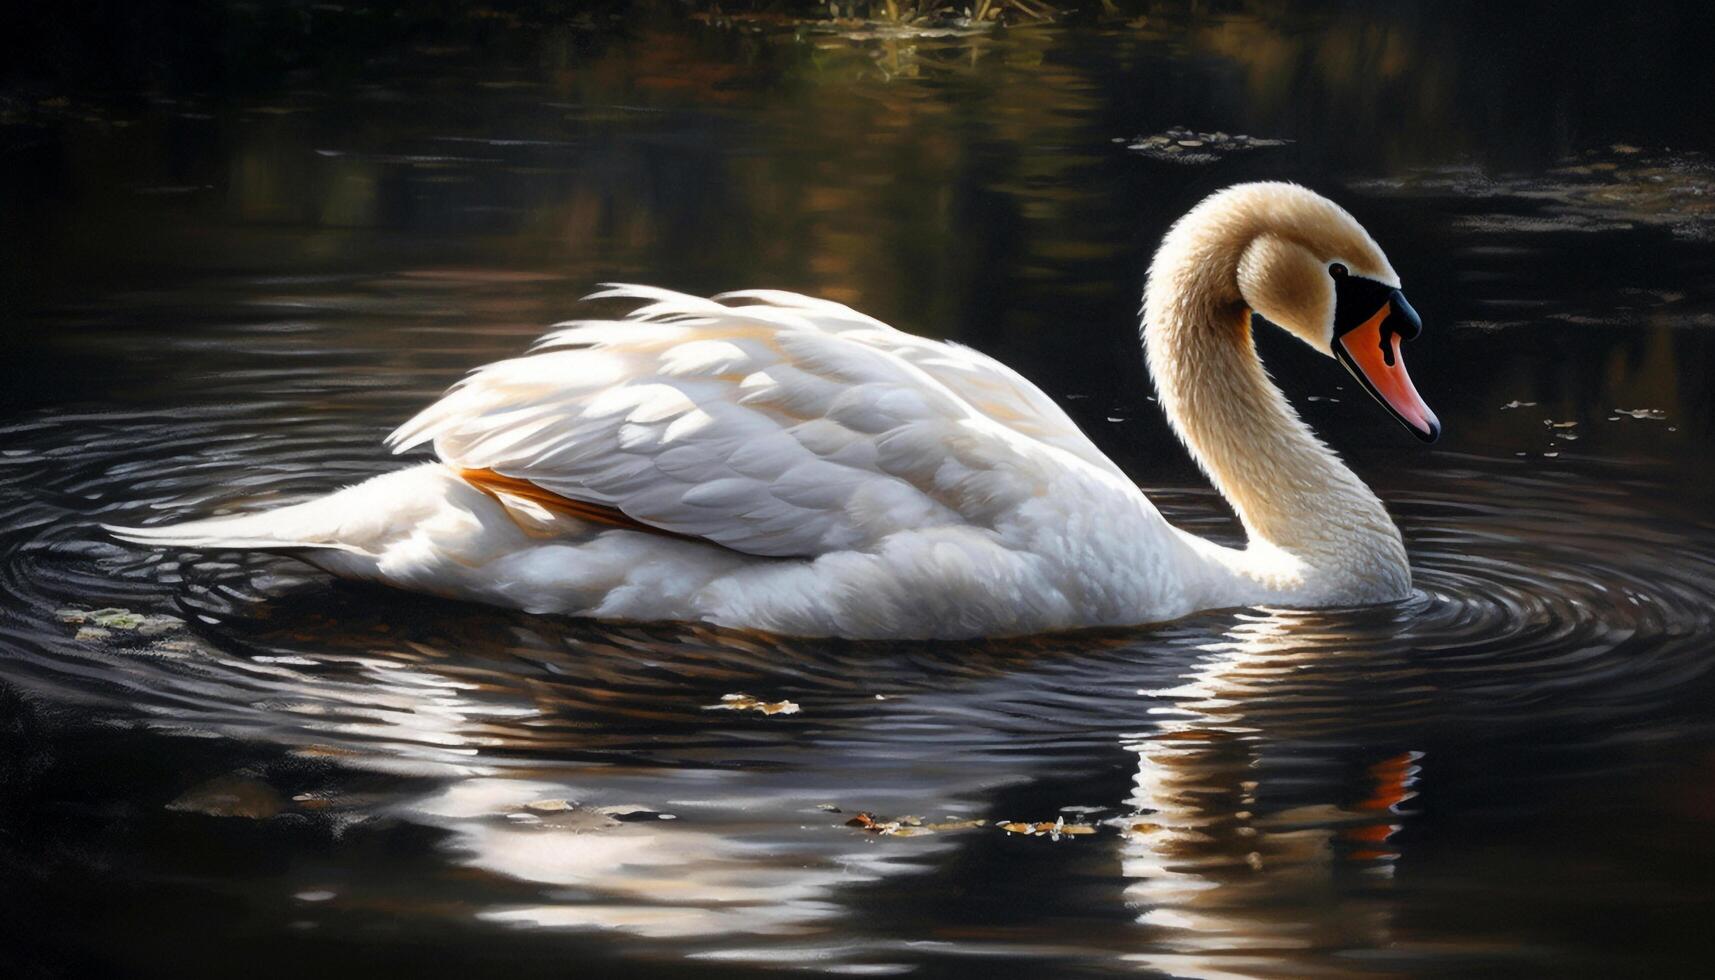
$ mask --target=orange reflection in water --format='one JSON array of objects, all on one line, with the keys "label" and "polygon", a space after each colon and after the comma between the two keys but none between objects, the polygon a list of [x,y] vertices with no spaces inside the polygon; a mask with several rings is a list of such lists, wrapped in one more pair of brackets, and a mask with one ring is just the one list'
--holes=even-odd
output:
[{"label": "orange reflection in water", "polygon": [[[1151,950],[1129,954],[1130,960],[1177,975],[1205,978],[1342,975],[1326,955],[1331,950],[1385,946],[1392,942],[1389,908],[1346,880],[1351,872],[1385,882],[1399,853],[1385,845],[1409,816],[1399,807],[1413,796],[1421,754],[1407,751],[1378,760],[1365,771],[1362,800],[1340,803],[1350,784],[1298,764],[1271,743],[1315,732],[1314,710],[1292,704],[1308,690],[1295,675],[1330,656],[1325,644],[1303,642],[1313,621],[1300,614],[1266,613],[1242,618],[1223,641],[1205,646],[1208,655],[1180,687],[1143,693],[1172,700],[1157,729],[1126,744],[1138,759],[1130,803],[1137,815],[1116,821],[1124,832],[1120,853],[1126,903],[1137,910]],[[1271,795],[1302,798],[1308,788],[1328,801],[1287,806],[1269,802]],[[1271,705],[1267,692],[1276,685],[1289,692]],[[1270,794],[1276,779],[1284,790]]]}]

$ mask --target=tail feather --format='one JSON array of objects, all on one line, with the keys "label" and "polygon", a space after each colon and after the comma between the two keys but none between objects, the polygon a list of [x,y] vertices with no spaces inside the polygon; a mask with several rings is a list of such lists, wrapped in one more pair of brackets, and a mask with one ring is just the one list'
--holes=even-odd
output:
[{"label": "tail feather", "polygon": [[129,543],[160,547],[176,547],[197,550],[254,550],[269,551],[334,550],[357,552],[362,550],[338,541],[293,535],[285,528],[270,527],[269,518],[280,512],[193,521],[161,526],[137,527],[103,524],[102,529],[115,538]]},{"label": "tail feather", "polygon": [[452,471],[440,463],[429,463],[376,477],[326,496],[266,511],[156,526],[135,527],[103,525],[105,530],[119,540],[141,545],[207,550],[253,550],[298,553],[340,552],[372,558],[446,512],[452,499],[487,501],[482,492],[460,480]]}]

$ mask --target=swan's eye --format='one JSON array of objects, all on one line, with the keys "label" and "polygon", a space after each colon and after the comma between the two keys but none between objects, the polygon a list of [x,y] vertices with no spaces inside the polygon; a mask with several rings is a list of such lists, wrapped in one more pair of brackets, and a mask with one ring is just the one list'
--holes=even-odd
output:
[{"label": "swan's eye", "polygon": [[1329,268],[1329,272],[1332,277],[1336,279],[1344,278],[1348,273],[1347,267],[1340,263],[1332,263]]}]

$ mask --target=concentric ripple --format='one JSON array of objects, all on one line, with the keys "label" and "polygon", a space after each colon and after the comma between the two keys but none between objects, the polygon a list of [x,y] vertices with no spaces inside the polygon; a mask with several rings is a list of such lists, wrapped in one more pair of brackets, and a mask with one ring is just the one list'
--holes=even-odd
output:
[{"label": "concentric ripple", "polygon": [[[1648,710],[1651,697],[1669,697],[1709,672],[1700,642],[1715,616],[1715,530],[1648,509],[1651,485],[1549,480],[1506,462],[1427,474],[1391,501],[1409,536],[1418,590],[1404,603],[1372,609],[1270,613],[1267,642],[1245,632],[1247,615],[1212,614],[1168,626],[983,643],[882,645],[772,638],[687,626],[616,626],[513,614],[344,585],[286,559],[154,552],[113,544],[95,526],[102,521],[163,521],[292,501],[397,466],[375,448],[372,429],[341,419],[263,419],[267,407],[42,419],[7,430],[0,474],[7,528],[0,584],[13,598],[4,627],[9,670],[72,700],[102,700],[121,710],[201,710],[278,737],[300,725],[306,699],[348,700],[353,664],[433,662],[443,672],[548,712],[662,720],[661,696],[680,686],[699,697],[698,676],[727,677],[726,686],[765,683],[840,702],[891,689],[956,697],[956,684],[1012,675],[1029,702],[943,719],[975,737],[1012,730],[1025,720],[1090,723],[1136,711],[1129,673],[1194,668],[1211,648],[1248,644],[1294,664],[1287,678],[1267,666],[1234,670],[1224,681],[1258,713],[1290,700],[1294,725],[1336,721],[1313,713],[1316,704],[1340,705],[1341,686],[1362,677],[1369,699],[1405,698],[1419,707],[1390,703],[1390,725],[1464,716],[1500,723],[1532,704],[1563,712],[1574,702],[1585,720]],[[1170,517],[1188,524],[1223,524],[1205,493],[1156,493]],[[164,619],[140,632],[83,622],[78,612],[113,608]],[[526,732],[497,724],[493,741],[528,751],[557,751],[536,718]]]},{"label": "concentric ripple", "polygon": [[[280,346],[280,371],[199,374],[191,351],[182,409],[44,411],[0,430],[0,677],[44,703],[78,705],[83,719],[181,744],[228,745],[235,779],[290,784],[277,807],[330,828],[389,821],[426,829],[440,843],[349,897],[431,930],[450,913],[418,891],[452,890],[464,926],[627,934],[624,954],[759,963],[801,958],[888,973],[946,957],[1014,955],[1052,964],[1125,961],[1179,975],[1361,974],[1341,951],[1386,948],[1428,961],[1475,954],[1442,935],[1410,948],[1398,930],[1414,908],[1439,907],[1433,866],[1419,866],[1418,893],[1393,876],[1411,857],[1420,797],[1464,812],[1649,813],[1627,794],[1568,802],[1566,786],[1623,786],[1708,725],[1715,590],[1715,527],[1663,505],[1684,495],[1642,468],[1439,455],[1381,487],[1407,535],[1418,591],[1396,605],[1334,611],[1228,610],[1152,627],[968,643],[881,644],[787,639],[683,624],[607,624],[513,613],[344,584],[281,557],[148,551],[108,541],[98,524],[161,522],[296,501],[401,465],[378,448],[384,430],[444,381],[448,365],[478,362],[513,345],[509,335],[391,365],[383,387],[351,352],[318,353],[318,320],[299,309],[289,331],[256,335]],[[1207,489],[1160,488],[1150,494],[1181,525],[1231,541],[1232,522]],[[925,884],[975,865],[996,882],[948,912]],[[197,811],[211,792],[169,766],[153,812]],[[1077,930],[1015,916],[1058,874],[1087,883],[1048,898]],[[732,693],[799,707],[773,716],[729,710]],[[914,831],[902,835],[846,825],[857,811]],[[1011,923],[1003,935],[960,931],[958,916]],[[326,400],[302,390],[308,370],[343,393]],[[1059,821],[1077,834],[1003,831]]]},{"label": "concentric ripple", "polygon": [[[944,689],[951,677],[1046,674],[1035,693],[1044,719],[1131,710],[1127,691],[1110,689],[1093,703],[1089,688],[1102,671],[1193,666],[1202,650],[1232,636],[1233,617],[1217,614],[1157,628],[988,643],[884,646],[762,638],[691,627],[613,627],[458,606],[342,585],[288,560],[246,555],[185,555],[119,546],[99,532],[98,522],[162,522],[298,500],[399,466],[376,448],[377,427],[361,417],[285,415],[264,400],[242,406],[145,413],[42,416],[0,432],[0,516],[6,527],[0,584],[13,599],[5,625],[8,666],[71,698],[104,698],[121,707],[198,704],[222,715],[278,685],[280,700],[299,702],[307,678],[325,683],[330,662],[406,654],[377,637],[409,632],[411,648],[447,646],[485,687],[516,688],[504,668],[478,666],[527,636],[543,658],[534,668],[567,680],[553,689],[578,708],[614,712],[662,693],[649,681],[616,667],[614,657],[647,657],[657,675],[695,674],[712,658],[731,671],[842,699],[880,688]],[[1706,676],[1700,640],[1715,620],[1715,529],[1659,511],[1664,488],[1606,473],[1543,475],[1513,462],[1473,459],[1422,474],[1389,500],[1407,532],[1418,590],[1411,600],[1384,608],[1273,614],[1287,625],[1270,642],[1298,662],[1290,681],[1263,675],[1251,695],[1303,700],[1349,675],[1421,679],[1453,697],[1423,710],[1504,718],[1523,705],[1577,701],[1582,711],[1623,714]],[[184,621],[151,633],[179,637],[165,652],[129,632],[77,623],[77,611],[117,608]],[[1225,522],[1206,492],[1154,494],[1173,520],[1220,530]],[[305,668],[257,672],[256,660]],[[277,733],[279,719],[258,717],[258,726]],[[974,721],[1010,727],[1002,716]]]}]

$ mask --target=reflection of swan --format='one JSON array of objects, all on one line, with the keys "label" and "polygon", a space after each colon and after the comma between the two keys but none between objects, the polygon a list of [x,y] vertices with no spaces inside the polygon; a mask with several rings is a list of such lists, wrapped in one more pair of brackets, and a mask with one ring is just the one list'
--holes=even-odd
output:
[{"label": "reflection of swan", "polygon": [[[1375,760],[1352,787],[1342,768],[1318,774],[1315,751],[1270,760],[1267,747],[1282,741],[1305,711],[1302,692],[1283,694],[1274,719],[1255,709],[1272,684],[1292,687],[1293,676],[1329,653],[1295,640],[1305,625],[1283,614],[1243,619],[1181,686],[1148,694],[1175,699],[1159,726],[1127,743],[1139,762],[1129,803],[1137,815],[1113,821],[1123,830],[1122,873],[1131,880],[1125,898],[1149,933],[1150,947],[1129,957],[1175,976],[1219,978],[1366,974],[1365,969],[1342,970],[1326,956],[1330,950],[1386,946],[1392,942],[1389,919],[1364,888],[1341,887],[1343,869],[1385,883],[1398,856],[1390,842],[1403,816],[1399,806],[1414,796],[1419,753],[1407,752]],[[1313,802],[1282,807],[1281,798],[1302,800],[1307,794]],[[1312,720],[1306,731],[1326,734]]]},{"label": "reflection of swan", "polygon": [[[676,955],[772,958],[768,945],[792,936],[794,956],[848,956],[865,885],[915,874],[960,843],[964,833],[882,838],[845,825],[857,808],[830,814],[830,800],[953,821],[977,813],[994,786],[1027,778],[1031,765],[1012,759],[1002,775],[946,756],[949,739],[899,735],[894,718],[918,722],[946,703],[932,700],[913,711],[914,694],[975,688],[1050,657],[1024,642],[984,644],[980,656],[956,656],[936,647],[908,657],[890,650],[850,663],[848,645],[768,639],[710,627],[642,627],[551,621],[401,600],[416,613],[409,630],[398,628],[400,601],[376,603],[376,595],[319,591],[297,602],[334,610],[325,629],[287,602],[270,602],[246,636],[263,654],[267,696],[250,694],[267,713],[230,734],[285,743],[343,768],[411,775],[409,784],[334,775],[316,787],[314,806],[343,825],[377,817],[438,829],[447,859],[483,874],[464,878],[455,914],[518,928],[603,929],[679,944]],[[706,711],[722,690],[768,690],[785,681],[799,686],[821,719],[795,728],[777,724],[805,720]],[[569,811],[539,805],[546,800],[577,801]]]},{"label": "reflection of swan", "polygon": [[910,336],[840,305],[771,290],[734,294],[724,303],[641,287],[621,287],[603,295],[652,301],[623,321],[577,321],[548,336],[542,353],[485,367],[393,434],[398,451],[430,441],[443,461],[385,476],[319,500],[256,515],[118,532],[134,542],[290,551],[339,574],[532,610],[621,618],[702,620],[804,635],[963,636],[1156,621],[1206,608],[1263,602],[1310,605],[1387,601],[1405,595],[1410,577],[1400,536],[1379,501],[1306,427],[1262,371],[1249,331],[1251,309],[1344,363],[1408,428],[1433,439],[1439,425],[1406,376],[1399,345],[1420,327],[1384,254],[1348,213],[1292,184],[1249,184],[1211,196],[1171,229],[1152,265],[1144,343],[1168,418],[1243,520],[1251,545],[1239,552],[1176,530],[1048,397],[1004,365],[968,349]]},{"label": "reflection of swan", "polygon": [[[839,911],[831,899],[837,888],[863,883],[891,869],[886,856],[832,853],[815,862],[800,852],[790,861],[771,857],[766,847],[748,846],[740,839],[670,821],[605,822],[582,820],[570,826],[557,825],[554,812],[537,818],[523,806],[532,800],[569,794],[567,786],[516,779],[467,779],[399,808],[404,818],[440,826],[452,832],[451,845],[465,864],[551,889],[525,902],[481,909],[480,919],[522,926],[617,929],[644,937],[686,939],[747,934],[810,934]],[[567,814],[576,820],[589,812],[581,808]],[[605,778],[609,786],[624,779]]]}]

